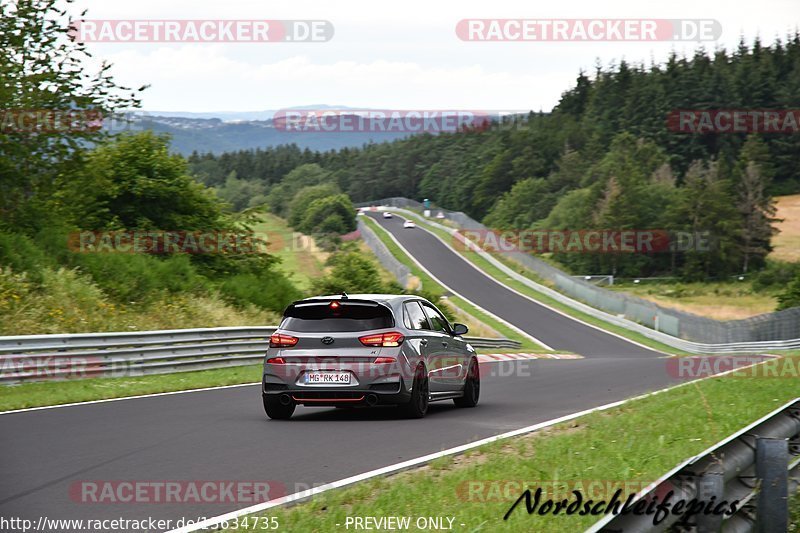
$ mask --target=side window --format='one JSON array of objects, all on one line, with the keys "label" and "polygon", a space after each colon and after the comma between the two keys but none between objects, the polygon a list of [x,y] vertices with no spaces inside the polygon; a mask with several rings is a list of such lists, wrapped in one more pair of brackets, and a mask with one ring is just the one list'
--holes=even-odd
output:
[{"label": "side window", "polygon": [[425,330],[430,329],[425,315],[417,302],[409,302],[404,304],[405,309],[404,318],[404,323],[409,329],[418,330]]},{"label": "side window", "polygon": [[448,321],[434,308],[431,306],[423,303],[422,306],[431,324],[431,330],[447,333],[450,333],[450,329]]}]

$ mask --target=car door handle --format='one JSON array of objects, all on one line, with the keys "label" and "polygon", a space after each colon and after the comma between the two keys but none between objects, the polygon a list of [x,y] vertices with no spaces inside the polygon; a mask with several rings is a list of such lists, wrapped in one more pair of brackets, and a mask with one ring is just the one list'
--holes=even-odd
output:
[{"label": "car door handle", "polygon": [[420,342],[421,345],[423,346],[427,346],[428,342],[427,339],[422,339]]}]

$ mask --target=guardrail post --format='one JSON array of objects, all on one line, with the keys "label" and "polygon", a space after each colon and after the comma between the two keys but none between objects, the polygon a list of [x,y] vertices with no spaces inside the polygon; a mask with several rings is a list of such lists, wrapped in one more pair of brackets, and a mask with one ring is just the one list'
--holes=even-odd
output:
[{"label": "guardrail post", "polygon": [[757,437],[756,442],[756,476],[759,482],[759,491],[757,496],[756,527],[759,533],[768,533],[788,530],[788,441],[784,439],[777,439]]},{"label": "guardrail post", "polygon": [[[698,500],[709,501],[713,498],[717,501],[722,501],[724,498],[724,474],[722,466],[717,462],[701,476],[697,480],[697,496]],[[699,513],[696,516],[697,533],[715,533],[720,531],[723,519],[722,515]]]}]

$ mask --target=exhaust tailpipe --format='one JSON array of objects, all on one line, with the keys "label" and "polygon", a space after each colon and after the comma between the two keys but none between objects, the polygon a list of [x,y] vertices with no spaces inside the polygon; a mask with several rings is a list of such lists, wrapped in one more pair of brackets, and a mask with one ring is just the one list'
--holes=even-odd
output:
[{"label": "exhaust tailpipe", "polygon": [[373,406],[377,404],[378,403],[378,399],[377,395],[373,394],[368,394],[366,398],[366,402],[369,406]]},{"label": "exhaust tailpipe", "polygon": [[287,406],[291,404],[293,400],[292,399],[288,394],[283,394],[279,396],[279,401],[282,405]]}]

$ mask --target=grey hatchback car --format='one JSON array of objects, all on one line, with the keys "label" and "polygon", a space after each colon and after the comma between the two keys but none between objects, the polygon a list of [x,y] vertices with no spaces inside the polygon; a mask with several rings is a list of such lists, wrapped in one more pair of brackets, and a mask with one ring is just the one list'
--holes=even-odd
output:
[{"label": "grey hatchback car", "polygon": [[477,353],[462,337],[469,330],[462,324],[451,324],[431,302],[415,295],[342,295],[306,299],[295,302],[286,309],[280,326],[270,339],[270,346],[265,357],[262,385],[263,404],[266,414],[272,419],[290,419],[297,405],[342,407],[354,406],[397,405],[411,418],[425,417],[430,401],[451,399],[459,407],[474,407],[478,402],[480,391],[480,377]]}]

